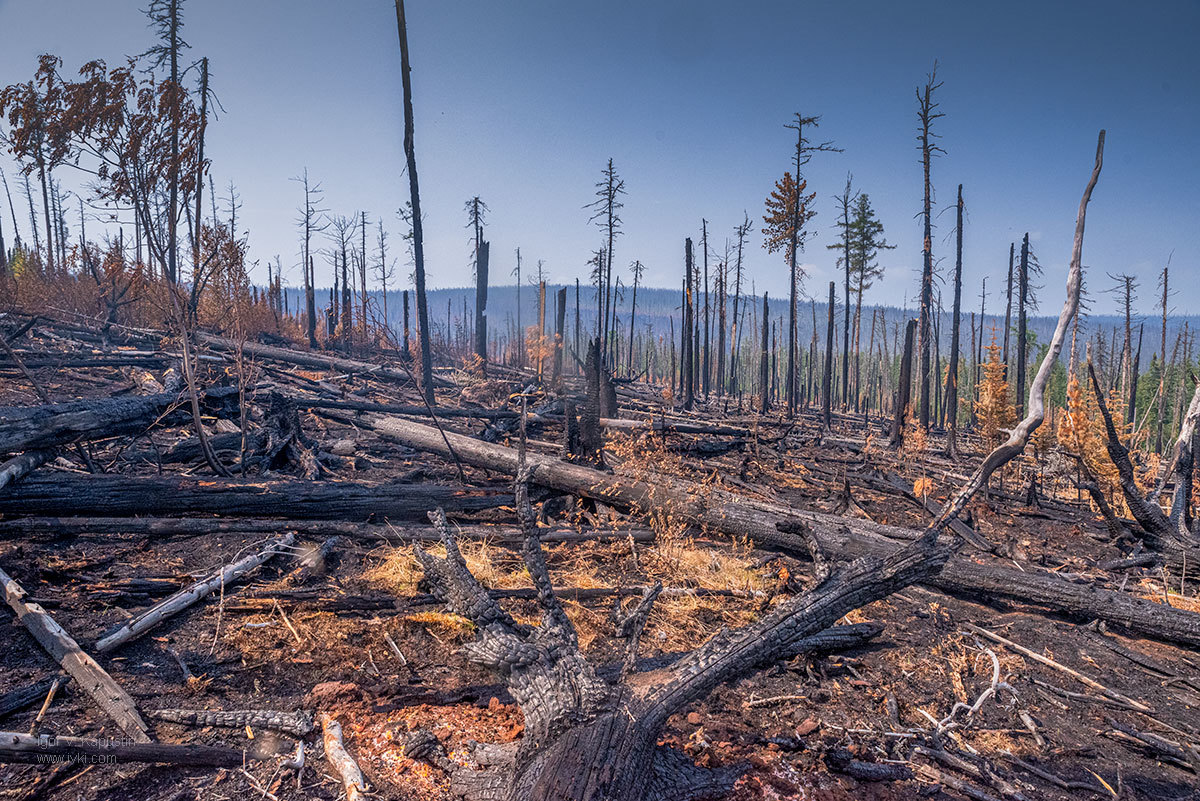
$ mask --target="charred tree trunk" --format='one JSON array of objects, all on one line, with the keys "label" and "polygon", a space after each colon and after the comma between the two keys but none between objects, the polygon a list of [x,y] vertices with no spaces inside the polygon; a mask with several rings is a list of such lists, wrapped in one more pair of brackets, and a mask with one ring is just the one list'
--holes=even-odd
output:
[{"label": "charred tree trunk", "polygon": [[1013,291],[1013,275],[1015,251],[1015,243],[1010,243],[1009,263],[1007,275],[1006,302],[1004,328],[1003,350],[1002,357],[1005,367],[1005,378],[1008,378],[1008,367],[1010,363],[1010,340]]},{"label": "charred tree trunk", "polygon": [[429,509],[439,505],[456,512],[480,510],[511,503],[511,495],[429,484],[370,484],[355,482],[264,481],[247,482],[174,476],[130,477],[116,474],[27,476],[21,483],[0,496],[0,515],[31,515],[141,516],[151,509],[174,515],[209,514],[231,517],[288,517],[300,519],[376,521],[421,519]]},{"label": "charred tree trunk", "polygon": [[1019,271],[1018,322],[1016,364],[1016,388],[1017,416],[1022,417],[1025,413],[1025,396],[1027,345],[1027,306],[1029,286],[1029,236],[1027,232],[1023,239]]},{"label": "charred tree trunk", "polygon": [[1144,322],[1139,327],[1139,333],[1137,346],[1132,358],[1125,416],[1125,426],[1134,426],[1135,418],[1138,388],[1140,377],[1140,361],[1144,329]]},{"label": "charred tree trunk", "polygon": [[834,384],[832,375],[834,362],[834,345],[836,285],[835,281],[830,281],[829,288],[826,346],[824,369],[822,384],[822,429],[827,432],[831,430],[831,421],[832,397]]},{"label": "charred tree trunk", "polygon": [[476,261],[476,297],[475,320],[475,354],[480,362],[482,372],[486,375],[488,337],[487,314],[488,276],[490,243],[485,241],[480,243]]},{"label": "charred tree trunk", "polygon": [[690,410],[694,407],[695,387],[695,352],[692,332],[694,324],[693,299],[693,274],[694,266],[692,241],[689,236],[685,241],[685,264],[682,333],[682,368],[681,381],[683,396],[683,409]]},{"label": "charred tree trunk", "polygon": [[955,265],[950,358],[947,375],[946,387],[947,446],[949,455],[953,459],[957,457],[958,384],[960,340],[962,267],[962,241],[963,211],[962,184],[958,186],[957,208],[956,255]]},{"label": "charred tree trunk", "polygon": [[423,223],[420,205],[418,176],[415,155],[413,109],[408,38],[404,4],[404,0],[395,0],[400,45],[404,118],[404,147],[410,192],[412,235],[419,343],[421,354],[421,389],[430,405],[436,404],[434,389],[430,329],[426,291],[426,280],[423,241]]},{"label": "charred tree trunk", "polygon": [[764,415],[770,408],[770,368],[769,335],[770,327],[768,293],[764,292],[763,298],[759,374],[759,412]]},{"label": "charred tree trunk", "polygon": [[904,436],[904,429],[907,422],[908,410],[911,402],[912,368],[915,332],[917,324],[917,320],[909,320],[906,327],[904,351],[901,359],[899,377],[895,398],[894,415],[890,439],[890,445],[894,450],[902,445]]},{"label": "charred tree trunk", "polygon": [[567,289],[564,287],[556,292],[555,332],[553,349],[552,385],[560,389],[563,379],[564,343],[567,299]]}]

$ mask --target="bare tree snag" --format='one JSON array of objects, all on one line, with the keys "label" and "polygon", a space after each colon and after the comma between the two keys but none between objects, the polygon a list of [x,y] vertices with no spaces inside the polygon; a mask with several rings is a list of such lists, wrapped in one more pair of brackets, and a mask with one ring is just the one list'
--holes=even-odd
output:
[{"label": "bare tree snag", "polygon": [[958,460],[957,440],[957,427],[959,388],[958,383],[960,342],[962,271],[963,219],[963,207],[962,184],[959,183],[956,210],[956,250],[952,318],[950,359],[946,379],[946,392],[947,453],[952,460]]},{"label": "bare tree snag", "polygon": [[323,734],[323,744],[326,758],[335,772],[341,779],[346,796],[346,801],[359,801],[366,790],[366,781],[357,764],[344,747],[341,725],[333,716],[322,712],[319,716]]},{"label": "bare tree snag", "polygon": [[96,652],[103,653],[111,651],[140,636],[175,614],[188,608],[224,586],[230,584],[267,561],[294,542],[294,535],[286,534],[282,538],[273,541],[259,552],[226,566],[212,575],[171,596],[134,617],[97,641],[95,646]]},{"label": "bare tree snag", "polygon": [[763,298],[759,374],[759,414],[764,414],[769,411],[770,391],[769,348],[769,310],[768,293],[764,292]]},{"label": "bare tree snag", "polygon": [[414,140],[414,122],[411,81],[411,70],[404,0],[395,0],[401,58],[404,121],[404,135],[403,140],[410,193],[410,204],[418,328],[418,338],[421,355],[420,388],[430,406],[436,403],[432,365],[431,339],[426,288],[426,276],[423,241],[423,227]]},{"label": "bare tree snag", "polygon": [[[708,770],[694,765],[682,754],[656,744],[669,717],[723,685],[808,646],[842,615],[934,573],[947,556],[930,535],[896,551],[883,560],[862,559],[840,569],[811,591],[783,602],[754,624],[721,632],[670,667],[638,675],[635,681],[606,681],[580,651],[576,633],[552,588],[530,508],[519,500],[518,509],[529,534],[523,555],[544,613],[537,628],[515,622],[471,575],[440,512],[430,516],[442,530],[447,556],[444,560],[418,550],[429,583],[451,610],[472,620],[480,630],[478,639],[464,648],[467,657],[500,673],[525,717],[525,734],[519,744],[478,748],[475,767],[460,768],[449,762],[428,739],[413,744],[421,747],[409,750],[452,772],[452,789],[470,799],[505,799],[509,801],[683,801],[729,790],[740,771],[733,769]],[[520,486],[529,471],[523,465],[518,470],[518,499],[527,497]]]},{"label": "bare tree snag", "polygon": [[832,397],[834,384],[832,375],[834,363],[833,351],[834,345],[835,298],[836,284],[832,280],[829,285],[828,315],[824,372],[822,382],[822,431],[827,432],[831,431]]},{"label": "bare tree snag", "polygon": [[889,444],[891,448],[896,449],[902,445],[911,399],[913,350],[917,321],[909,319],[906,327],[904,351],[901,359],[900,370],[894,405],[894,415]]},{"label": "bare tree snag", "polygon": [[134,701],[92,657],[82,651],[76,641],[39,605],[25,601],[26,592],[7,573],[0,569],[0,584],[3,588],[6,601],[22,624],[38,642],[76,682],[78,687],[90,694],[100,708],[113,719],[130,738],[139,743],[148,743],[147,725],[138,712]]},{"label": "bare tree snag", "polygon": [[1013,428],[1007,441],[990,452],[968,481],[930,526],[932,530],[943,530],[950,521],[958,516],[970,501],[985,485],[995,471],[1023,452],[1032,434],[1043,421],[1045,412],[1045,392],[1054,364],[1058,358],[1072,321],[1078,311],[1082,281],[1082,249],[1087,206],[1102,169],[1105,131],[1099,133],[1094,166],[1082,197],[1078,213],[1066,289],[1066,298],[1049,346],[1030,387],[1027,416]]}]

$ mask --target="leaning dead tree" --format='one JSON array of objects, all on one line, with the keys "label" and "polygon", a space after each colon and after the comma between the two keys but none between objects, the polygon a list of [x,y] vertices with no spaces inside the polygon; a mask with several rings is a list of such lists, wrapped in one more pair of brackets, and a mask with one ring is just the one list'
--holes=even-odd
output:
[{"label": "leaning dead tree", "polygon": [[1157,502],[1158,491],[1144,495],[1136,483],[1135,471],[1128,448],[1122,443],[1091,361],[1086,365],[1106,431],[1106,450],[1117,470],[1122,494],[1141,531],[1134,534],[1149,548],[1169,560],[1181,563],[1185,570],[1188,560],[1195,564],[1200,556],[1200,533],[1191,515],[1191,503],[1197,445],[1197,422],[1200,418],[1200,384],[1196,388],[1180,430],[1171,464],[1170,475],[1175,487],[1169,516]]},{"label": "leaning dead tree", "polygon": [[948,556],[930,534],[880,559],[867,557],[831,570],[814,544],[817,561],[816,584],[811,590],[782,602],[757,622],[719,633],[669,667],[631,675],[640,634],[657,593],[652,587],[619,628],[628,635],[626,669],[619,678],[604,679],[581,651],[576,632],[552,586],[527,490],[530,472],[523,459],[516,480],[517,511],[526,537],[522,555],[536,589],[543,616],[536,628],[517,622],[493,599],[470,572],[441,510],[429,515],[439,529],[447,555],[444,559],[416,550],[433,591],[454,612],[470,619],[478,627],[478,638],[463,649],[468,658],[499,673],[524,714],[525,734],[518,743],[476,745],[470,767],[451,762],[430,732],[415,732],[405,749],[410,757],[421,758],[450,772],[453,791],[471,801],[502,799],[509,801],[679,801],[727,793],[741,773],[737,768],[708,769],[695,765],[682,753],[657,743],[669,718],[720,686],[793,654],[847,644],[844,627],[829,628],[843,615],[936,573]]},{"label": "leaning dead tree", "polygon": [[992,474],[1024,451],[1032,434],[1042,424],[1045,413],[1045,392],[1053,367],[1059,356],[1072,322],[1078,312],[1082,283],[1082,250],[1087,206],[1102,169],[1105,131],[1099,133],[1093,170],[1083,194],[1078,212],[1066,289],[1066,297],[1047,351],[1031,384],[1028,399],[1028,414],[1012,430],[1008,439],[989,453],[959,492],[937,517],[929,528],[940,531],[959,515],[974,496],[986,485]]}]

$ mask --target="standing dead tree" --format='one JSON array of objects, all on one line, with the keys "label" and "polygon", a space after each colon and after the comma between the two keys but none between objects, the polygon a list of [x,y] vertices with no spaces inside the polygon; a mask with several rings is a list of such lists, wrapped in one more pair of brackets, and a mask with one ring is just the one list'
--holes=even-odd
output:
[{"label": "standing dead tree", "polygon": [[947,451],[952,459],[957,458],[958,381],[960,341],[961,307],[963,206],[962,185],[959,183],[957,200],[956,250],[950,360],[946,380]]},{"label": "standing dead tree", "polygon": [[852,242],[854,238],[854,227],[851,217],[852,208],[858,196],[852,189],[852,175],[848,174],[843,194],[834,197],[842,217],[834,226],[840,230],[841,241],[827,245],[828,249],[843,251],[838,259],[844,270],[843,350],[842,369],[842,392],[841,402],[844,408],[848,403],[849,393],[850,315],[851,276],[853,271],[852,254]]},{"label": "standing dead tree", "polygon": [[923,88],[917,90],[919,127],[919,140],[921,144],[924,189],[922,213],[923,227],[923,260],[920,297],[919,332],[919,421],[922,428],[928,429],[930,420],[931,340],[931,322],[933,297],[932,204],[931,163],[934,155],[946,152],[932,141],[937,135],[931,132],[932,122],[945,114],[936,111],[938,104],[933,101],[933,94],[942,84],[936,79],[936,61]]},{"label": "standing dead tree", "polygon": [[[536,589],[543,616],[537,628],[516,622],[473,577],[440,510],[431,514],[448,554],[444,559],[416,550],[433,591],[452,611],[473,621],[480,634],[463,649],[468,658],[499,673],[524,714],[525,732],[519,743],[476,745],[472,767],[451,763],[432,734],[422,730],[411,735],[405,752],[451,772],[452,790],[472,801],[503,798],[512,801],[683,801],[727,792],[741,773],[738,768],[706,769],[693,764],[684,754],[657,743],[669,718],[723,685],[780,659],[861,639],[879,628],[830,627],[846,613],[936,573],[948,556],[929,535],[881,559],[866,557],[834,570],[819,556],[815,587],[780,604],[758,621],[736,629],[723,630],[670,667],[609,680],[582,654],[576,632],[553,588],[526,488],[532,473],[522,458],[516,481],[517,508],[525,538],[522,555]],[[649,589],[620,627],[628,636],[626,666],[635,664],[639,635],[661,585]]]},{"label": "standing dead tree", "polygon": [[1030,387],[1027,416],[1012,429],[1008,439],[989,453],[968,481],[929,527],[935,531],[944,528],[961,513],[973,496],[981,490],[995,471],[1023,452],[1032,434],[1043,421],[1045,412],[1045,392],[1053,367],[1059,356],[1068,331],[1079,308],[1082,284],[1082,250],[1087,207],[1102,169],[1105,131],[1100,130],[1093,169],[1083,194],[1078,212],[1066,289],[1066,297],[1048,348]]},{"label": "standing dead tree", "polygon": [[435,404],[429,318],[427,300],[422,221],[419,196],[419,187],[415,154],[411,74],[406,20],[403,0],[396,0],[395,4],[400,44],[404,116],[404,148],[409,181],[412,236],[419,344],[421,355],[421,389],[429,404]]},{"label": "standing dead tree", "polygon": [[472,252],[476,282],[474,351],[485,374],[487,361],[487,319],[486,314],[488,287],[488,266],[490,246],[483,238],[483,228],[488,207],[478,196],[474,196],[464,205],[468,215],[467,227],[473,229]]}]

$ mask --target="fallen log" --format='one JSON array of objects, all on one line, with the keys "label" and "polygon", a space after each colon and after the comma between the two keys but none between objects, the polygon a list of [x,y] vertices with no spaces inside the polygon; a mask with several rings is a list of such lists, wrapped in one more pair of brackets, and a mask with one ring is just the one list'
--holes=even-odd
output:
[{"label": "fallen log", "polygon": [[346,796],[346,801],[359,801],[366,789],[366,781],[357,764],[345,749],[340,724],[333,716],[327,713],[321,713],[320,720],[322,728],[325,756],[330,765],[341,779]]},{"label": "fallen log", "polygon": [[51,735],[32,736],[15,732],[0,732],[0,762],[38,763],[59,762],[78,762],[84,764],[116,764],[124,762],[137,762],[182,765],[240,767],[249,759],[259,759],[273,754],[207,745],[184,745],[144,742],[130,743],[110,738],[92,738]]},{"label": "fallen log", "polygon": [[[0,407],[0,454],[53,447],[61,445],[143,432],[185,401],[184,397],[172,386],[167,391],[146,396],[124,396],[95,400],[81,400],[21,407]],[[238,399],[235,387],[213,387],[201,394],[201,403],[212,411],[228,415],[227,404]]]},{"label": "fallen log", "polygon": [[[0,519],[0,539],[11,538],[31,539],[36,538],[112,537],[133,536],[152,538],[206,536],[223,533],[249,534],[288,531],[307,536],[341,536],[357,541],[408,542],[438,542],[438,534],[431,525],[380,525],[329,520],[252,518],[88,517],[38,517]],[[580,543],[592,541],[632,540],[636,543],[654,542],[655,534],[646,527],[597,529],[549,528],[541,529],[543,541],[549,543]],[[512,525],[461,524],[456,527],[458,537],[468,540],[486,540],[501,545],[517,545],[524,540],[518,529]]]},{"label": "fallen log", "polygon": [[147,632],[169,617],[187,608],[266,562],[294,542],[294,535],[288,534],[278,540],[272,541],[261,551],[222,568],[213,575],[195,583],[189,587],[180,591],[129,620],[110,633],[100,638],[95,645],[96,652],[103,653],[111,651]]},{"label": "fallen log", "polygon": [[57,682],[60,688],[69,680],[68,676],[59,675],[59,676],[46,679],[25,687],[0,695],[0,719],[26,708],[44,699],[52,686]]},{"label": "fallen log", "polygon": [[312,712],[299,711],[294,712],[267,710],[224,710],[182,709],[172,709],[148,710],[149,717],[161,721],[196,727],[214,727],[264,729],[286,733],[303,738],[313,731],[314,725]]},{"label": "fallen log", "polygon": [[90,694],[100,708],[111,717],[128,736],[138,743],[147,743],[150,739],[147,734],[147,725],[141,717],[133,700],[92,657],[82,651],[76,641],[47,613],[38,605],[25,600],[26,593],[14,579],[0,568],[0,584],[3,588],[6,601],[16,614],[22,624],[36,640],[76,682],[78,687]]},{"label": "fallen log", "polygon": [[13,457],[0,465],[0,490],[24,477],[53,458],[54,450],[49,448],[28,451]]},{"label": "fallen log", "polygon": [[[298,409],[335,409],[425,417],[431,416],[429,407],[422,405],[387,404],[358,401],[333,400],[291,397]],[[472,418],[492,420],[519,418],[520,412],[506,409],[492,410],[480,408],[433,407],[433,416],[440,418]]]},{"label": "fallen log", "polygon": [[19,491],[0,494],[0,515],[62,515],[135,516],[150,511],[168,512],[172,515],[217,515],[227,517],[270,517],[277,514],[291,519],[377,521],[389,520],[406,521],[421,520],[431,508],[442,506],[451,514],[489,509],[512,503],[512,494],[428,484],[372,484],[356,482],[250,481],[173,476],[135,477],[111,474],[89,475],[66,474],[50,476],[30,476],[20,484]]},{"label": "fallen log", "polygon": [[[921,532],[864,521],[805,511],[738,496],[718,489],[660,477],[653,481],[620,476],[538,454],[528,454],[533,482],[556,490],[598,500],[640,515],[667,512],[700,528],[729,536],[749,538],[761,547],[775,548],[804,558],[809,552],[804,540],[792,530],[779,530],[778,523],[811,524],[819,544],[832,556],[842,558],[886,554],[896,547],[895,539],[915,539]],[[1074,584],[1047,573],[1011,569],[995,561],[974,561],[964,556],[952,557],[939,574],[923,582],[938,589],[987,601],[999,597],[1039,605],[1069,616],[1090,621],[1098,618],[1148,637],[1200,646],[1200,615],[1120,593]],[[517,450],[446,432],[454,450],[466,464],[515,475],[518,462]],[[375,431],[384,437],[416,449],[449,457],[438,429],[395,418],[374,420]]]},{"label": "fallen log", "polygon": [[[242,352],[246,356],[300,366],[354,375],[361,375],[396,384],[412,384],[411,374],[404,370],[395,370],[381,364],[359,361],[312,352],[261,344],[247,341],[241,342],[196,330],[194,337],[196,342],[214,350],[230,353]],[[455,385],[444,379],[435,379],[435,385],[450,387]]]}]

